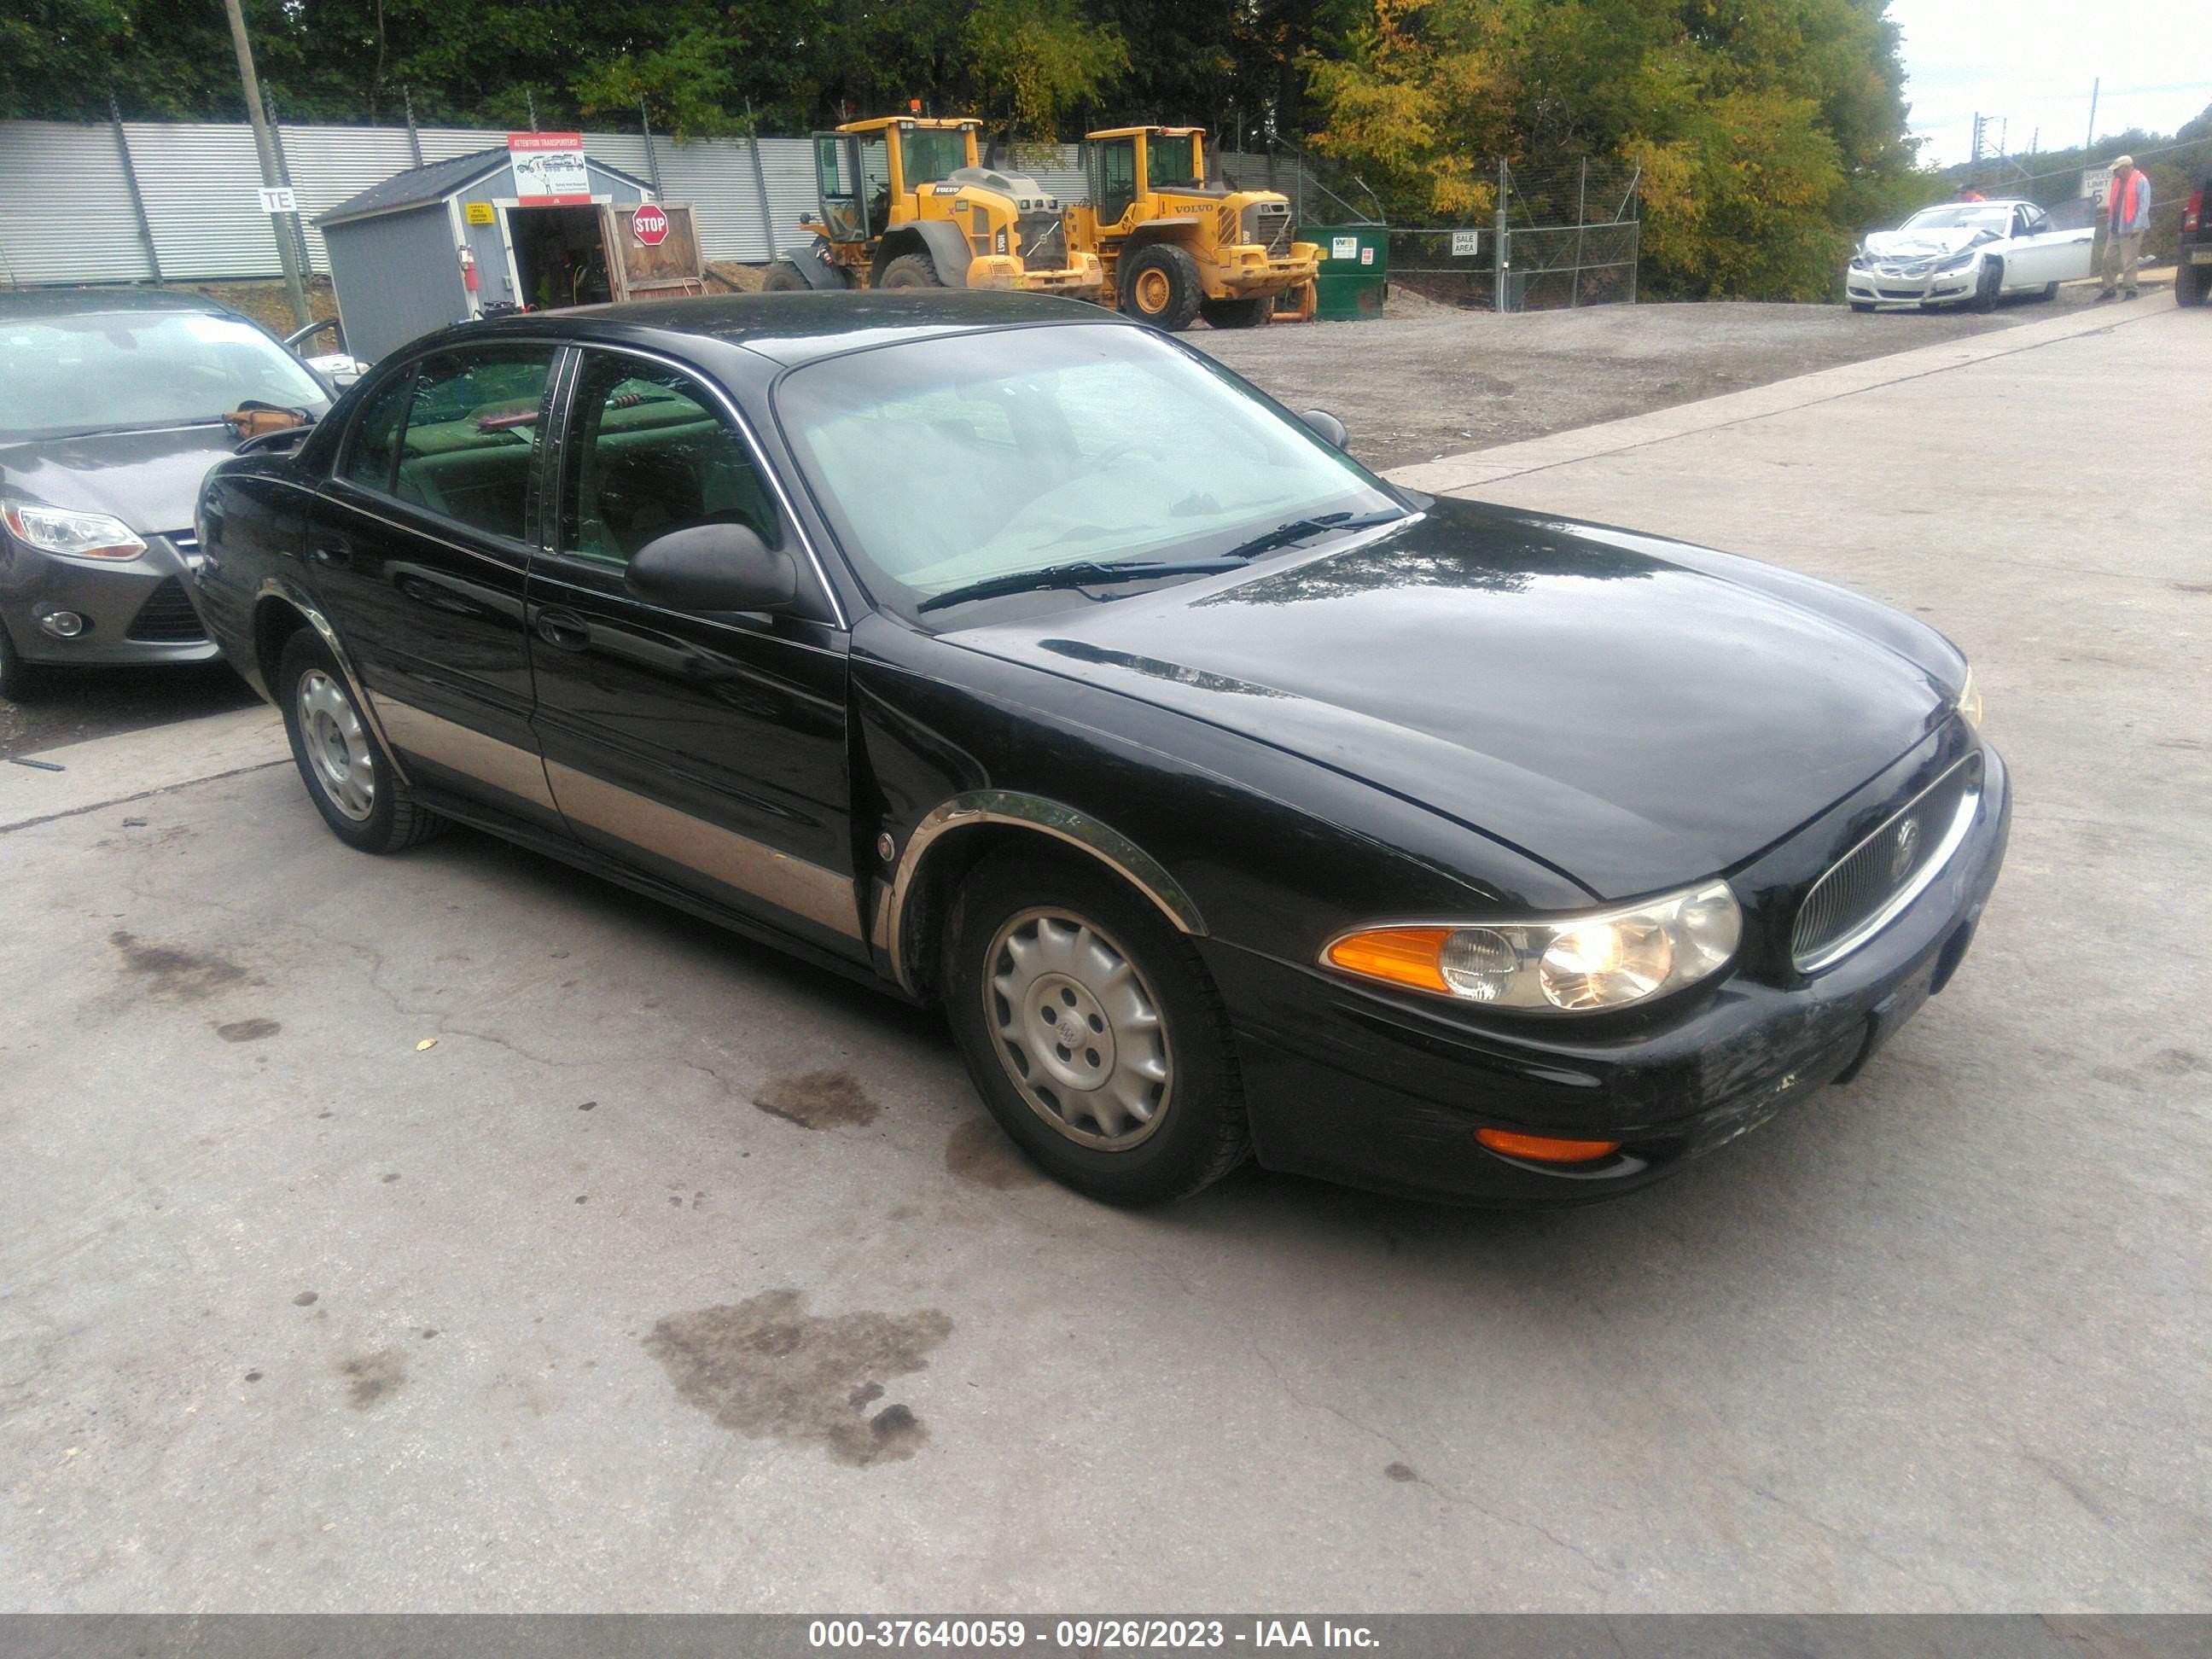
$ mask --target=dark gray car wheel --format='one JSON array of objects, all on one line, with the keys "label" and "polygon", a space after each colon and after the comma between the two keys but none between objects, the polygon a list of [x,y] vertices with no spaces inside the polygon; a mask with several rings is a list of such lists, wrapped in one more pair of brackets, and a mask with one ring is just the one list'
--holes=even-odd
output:
[{"label": "dark gray car wheel", "polygon": [[28,701],[36,694],[41,677],[36,666],[26,661],[15,647],[4,621],[0,621],[0,697],[16,702]]},{"label": "dark gray car wheel", "polygon": [[1195,953],[1146,899],[1087,859],[1012,848],[985,861],[962,883],[946,932],[942,980],[950,1021],[976,1087],[1001,1127],[1044,1171],[1078,1192],[1109,1203],[1139,1206],[1193,1195],[1236,1167],[1249,1152],[1244,1106],[1225,1015]]},{"label": "dark gray car wheel", "polygon": [[301,629],[284,644],[272,690],[283,713],[295,763],[316,808],[337,837],[359,850],[379,854],[398,852],[437,833],[447,822],[418,803],[375,738],[340,665],[324,640],[310,629]]},{"label": "dark gray car wheel", "polygon": [[1986,259],[1983,264],[1976,289],[1971,302],[1973,311],[1985,313],[1994,311],[1997,304],[2003,280],[2002,264],[1998,259]]}]

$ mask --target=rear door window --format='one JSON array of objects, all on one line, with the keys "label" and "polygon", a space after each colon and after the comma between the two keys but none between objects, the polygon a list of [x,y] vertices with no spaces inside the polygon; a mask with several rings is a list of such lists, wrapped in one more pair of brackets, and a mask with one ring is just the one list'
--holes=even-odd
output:
[{"label": "rear door window", "polygon": [[617,571],[647,542],[674,531],[707,524],[744,525],[772,547],[781,540],[777,515],[748,444],[701,385],[683,372],[646,360],[604,352],[587,353],[572,403],[557,547],[566,556]]},{"label": "rear door window", "polygon": [[401,440],[393,489],[399,499],[480,532],[520,543],[536,540],[535,483],[546,389],[555,349],[550,345],[485,345],[433,355],[418,366]]}]

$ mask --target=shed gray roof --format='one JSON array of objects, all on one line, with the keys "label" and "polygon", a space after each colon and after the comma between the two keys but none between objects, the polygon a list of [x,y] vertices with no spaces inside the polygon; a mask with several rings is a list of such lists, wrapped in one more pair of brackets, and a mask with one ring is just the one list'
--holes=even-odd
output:
[{"label": "shed gray roof", "polygon": [[[319,228],[441,202],[509,165],[509,151],[501,146],[400,172],[330,209],[313,222]],[[651,184],[594,158],[587,157],[588,167],[622,179],[649,195]]]}]

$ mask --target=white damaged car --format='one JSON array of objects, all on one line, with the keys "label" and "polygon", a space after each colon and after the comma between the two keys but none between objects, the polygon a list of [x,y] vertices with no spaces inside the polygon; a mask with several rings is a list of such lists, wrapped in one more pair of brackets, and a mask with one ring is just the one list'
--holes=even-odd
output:
[{"label": "white damaged car", "polygon": [[1977,310],[1990,311],[2002,295],[2039,292],[2044,299],[2056,299],[2060,283],[2092,275],[2094,225],[2058,229],[2041,207],[2023,199],[1944,204],[1921,210],[1893,231],[1870,233],[1851,258],[1847,274],[1847,295],[1853,311],[1971,303]]}]

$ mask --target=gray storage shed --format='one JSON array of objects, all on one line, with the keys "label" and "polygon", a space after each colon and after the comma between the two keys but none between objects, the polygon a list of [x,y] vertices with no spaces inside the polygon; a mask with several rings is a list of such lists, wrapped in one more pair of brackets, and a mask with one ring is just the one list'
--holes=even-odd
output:
[{"label": "gray storage shed", "polygon": [[698,291],[697,240],[689,208],[664,208],[668,222],[660,241],[644,246],[631,228],[635,209],[656,200],[649,184],[586,156],[589,200],[544,204],[520,201],[508,149],[494,149],[404,171],[337,205],[315,221],[325,240],[347,348],[356,357],[370,362],[421,335],[496,307],[553,308],[660,293]]}]

